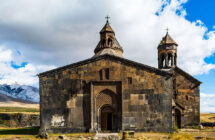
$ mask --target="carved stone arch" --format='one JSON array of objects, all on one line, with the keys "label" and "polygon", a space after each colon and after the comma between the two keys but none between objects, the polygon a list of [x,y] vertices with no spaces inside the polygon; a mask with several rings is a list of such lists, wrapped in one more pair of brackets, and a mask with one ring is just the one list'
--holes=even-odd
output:
[{"label": "carved stone arch", "polygon": [[115,109],[109,104],[105,104],[99,108],[99,113],[103,112],[101,111],[110,112],[115,112]]},{"label": "carved stone arch", "polygon": [[117,101],[116,92],[115,94],[112,90],[108,89],[104,89],[106,90],[102,90],[96,97],[96,105],[97,109],[98,109],[104,105],[107,104],[111,105],[115,105]]},{"label": "carved stone arch", "polygon": [[109,89],[103,89],[96,97],[96,107],[97,113],[96,113],[98,117],[98,129],[101,130],[113,130],[117,128],[119,126],[112,125],[115,124],[113,123],[118,121],[117,114],[118,111],[116,110],[118,109],[117,104],[117,94],[111,90]]}]

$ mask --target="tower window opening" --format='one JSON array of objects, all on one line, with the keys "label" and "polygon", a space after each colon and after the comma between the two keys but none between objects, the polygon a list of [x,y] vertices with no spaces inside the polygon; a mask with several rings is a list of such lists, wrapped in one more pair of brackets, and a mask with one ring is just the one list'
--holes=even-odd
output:
[{"label": "tower window opening", "polygon": [[112,39],[108,38],[108,46],[112,46]]},{"label": "tower window opening", "polygon": [[165,57],[164,53],[161,57],[161,67],[164,68],[165,66]]},{"label": "tower window opening", "polygon": [[177,54],[175,52],[174,57],[174,64],[176,67],[177,61]]},{"label": "tower window opening", "polygon": [[172,60],[172,54],[168,54],[168,66],[172,66],[173,65]]},{"label": "tower window opening", "polygon": [[104,38],[102,41],[102,45],[104,46],[106,41],[105,40]]}]

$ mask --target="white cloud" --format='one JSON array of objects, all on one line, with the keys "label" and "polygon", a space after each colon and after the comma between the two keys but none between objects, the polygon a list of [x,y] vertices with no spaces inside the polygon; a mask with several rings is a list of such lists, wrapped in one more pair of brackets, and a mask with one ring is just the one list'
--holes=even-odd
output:
[{"label": "white cloud", "polygon": [[[24,0],[17,1],[1,1],[0,10],[0,43],[4,43],[8,50],[19,50],[23,52],[21,57],[16,56],[14,52],[6,52],[14,54],[12,56],[9,54],[7,59],[16,59],[17,65],[26,60],[35,67],[42,65],[46,66],[53,65],[61,66],[67,64],[79,61],[93,56],[93,50],[97,45],[99,38],[99,32],[105,23],[104,16],[108,15],[111,16],[110,22],[116,34],[117,39],[124,49],[124,57],[146,64],[157,67],[157,46],[164,35],[166,27],[170,29],[169,33],[179,45],[178,50],[178,66],[190,73],[196,75],[206,73],[215,68],[215,64],[208,64],[204,62],[204,58],[212,55],[215,51],[215,31],[209,31],[202,21],[198,20],[193,23],[185,19],[186,11],[182,6],[188,0],[171,0],[171,4],[166,0],[138,0],[132,1],[128,0],[124,0],[123,3],[119,0],[88,0],[90,1],[78,0],[71,1],[63,0],[35,0],[30,1]],[[204,40],[204,36],[208,36],[208,40]],[[159,13],[158,16],[154,13]]]},{"label": "white cloud", "polygon": [[[202,21],[198,20],[193,23],[185,19],[186,11],[182,6],[188,0],[172,0],[170,4],[167,0],[138,0],[132,1],[128,0],[124,0],[123,3],[119,0],[93,0],[86,1],[80,0],[71,1],[63,0],[48,0],[44,2],[44,0],[34,0],[30,1],[24,0],[17,1],[1,1],[0,10],[0,38],[0,42],[6,43],[8,48],[15,48],[22,51],[24,59],[36,64],[43,65],[63,65],[91,57],[99,39],[99,32],[104,24],[104,18],[108,13],[111,17],[111,25],[115,31],[118,40],[124,49],[124,56],[133,60],[157,67],[157,46],[164,35],[166,27],[170,29],[169,33],[179,45],[178,50],[178,65],[190,73],[196,75],[209,72],[211,69],[215,69],[215,65],[205,63],[204,58],[212,55],[215,51],[215,35],[214,31],[207,32],[207,28]],[[203,39],[206,33],[208,40]],[[158,12],[159,16],[154,15]]]},{"label": "white cloud", "polygon": [[200,96],[200,102],[201,106],[200,109],[202,113],[215,113],[215,94],[209,94],[201,93]]},{"label": "white cloud", "polygon": [[5,47],[3,46],[1,47],[0,48],[0,63],[2,63],[7,62],[12,60],[12,51],[10,50],[5,49]]},{"label": "white cloud", "polygon": [[18,69],[14,69],[11,65],[11,61],[12,61],[16,62],[17,58],[19,61],[19,59],[17,55],[16,58],[13,58],[13,51],[9,49],[6,49],[2,46],[0,46],[0,84],[12,84],[16,83],[26,85],[31,85],[36,84],[38,83],[38,79],[36,75],[37,74],[40,72],[55,68],[55,66],[47,65],[34,65],[30,63]]},{"label": "white cloud", "polygon": [[[104,17],[107,15],[111,16],[110,22],[116,34],[117,39],[124,49],[124,57],[146,64],[157,67],[157,46],[162,38],[165,34],[165,30],[168,26],[170,34],[178,44],[178,66],[190,73],[197,75],[206,73],[215,68],[215,64],[208,64],[204,62],[204,58],[212,55],[215,51],[215,31],[209,31],[203,21],[199,20],[191,22],[186,19],[186,9],[183,8],[183,4],[188,0],[171,0],[171,4],[168,0],[123,0],[123,2],[120,0],[75,0],[71,1],[65,0],[18,0],[20,1],[12,0],[10,1],[1,1],[0,8],[0,44],[4,44],[0,49],[0,83],[12,83],[16,82],[24,84],[34,84],[38,82],[37,73],[54,68],[54,65],[60,66],[70,63],[76,62],[93,56],[93,51],[97,44],[99,39],[99,32],[105,23]],[[209,94],[201,93],[201,112],[214,112],[214,94]],[[13,69],[10,65],[10,61],[14,61],[18,65],[25,61],[29,62],[25,67],[18,69]],[[21,56],[16,53],[17,49],[22,52]],[[204,39],[206,35],[208,39]]]}]

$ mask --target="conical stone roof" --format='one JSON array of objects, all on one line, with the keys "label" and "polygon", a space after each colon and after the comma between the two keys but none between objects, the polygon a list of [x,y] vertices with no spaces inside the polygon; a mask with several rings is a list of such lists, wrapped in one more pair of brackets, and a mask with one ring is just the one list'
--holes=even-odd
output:
[{"label": "conical stone roof", "polygon": [[100,32],[100,40],[94,51],[95,54],[94,57],[101,55],[108,54],[116,56],[118,56],[122,57],[123,50],[121,46],[117,40],[115,36],[115,34],[111,26],[110,25],[109,21],[107,19],[106,23]]},{"label": "conical stone roof", "polygon": [[168,33],[168,31],[166,34],[162,39],[159,45],[163,45],[167,44],[174,45],[178,46],[178,45],[172,38]]},{"label": "conical stone roof", "polygon": [[107,32],[111,32],[114,33],[113,29],[112,29],[108,20],[107,21],[106,23],[100,32],[101,33]]}]

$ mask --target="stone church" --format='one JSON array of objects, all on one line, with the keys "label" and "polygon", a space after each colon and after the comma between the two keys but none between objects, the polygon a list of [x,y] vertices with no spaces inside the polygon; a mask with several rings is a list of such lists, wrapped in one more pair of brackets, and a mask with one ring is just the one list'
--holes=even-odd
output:
[{"label": "stone church", "polygon": [[100,40],[94,51],[95,55],[88,59],[38,74],[40,90],[40,118],[41,130],[45,130],[49,132],[56,133],[86,132],[107,131],[122,131],[126,130],[145,131],[172,132],[175,126],[180,128],[196,126],[200,124],[200,86],[201,82],[196,79],[192,76],[181,69],[177,65],[177,53],[178,45],[170,36],[167,32],[158,46],[158,68],[153,67],[127,59],[123,57],[123,49],[117,40],[114,32],[108,20],[100,32]]}]

